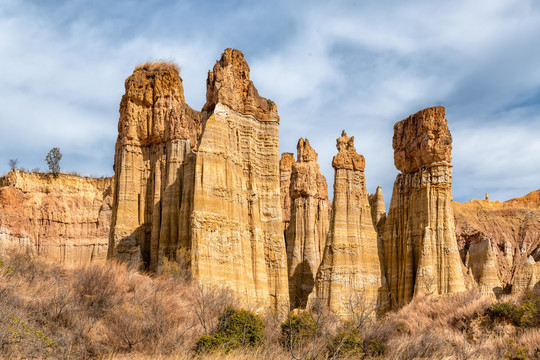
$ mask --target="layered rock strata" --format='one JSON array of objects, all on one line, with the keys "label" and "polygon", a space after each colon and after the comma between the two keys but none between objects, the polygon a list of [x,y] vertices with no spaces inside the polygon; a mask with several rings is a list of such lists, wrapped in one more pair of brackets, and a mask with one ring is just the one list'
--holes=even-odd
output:
[{"label": "layered rock strata", "polygon": [[497,259],[491,243],[490,239],[486,237],[482,237],[473,242],[471,242],[465,260],[465,265],[468,269],[469,273],[475,281],[476,284],[480,292],[487,295],[501,295],[503,290],[498,273]]},{"label": "layered rock strata", "polygon": [[371,209],[371,213],[374,227],[377,229],[384,226],[384,221],[386,217],[386,213],[384,199],[381,186],[378,186],[374,194],[369,194],[368,197]]},{"label": "layered rock strata", "polygon": [[283,226],[284,234],[285,234],[290,222],[291,216],[291,200],[289,190],[291,181],[291,177],[292,167],[295,162],[293,153],[282,153],[280,161],[280,193],[282,213]]},{"label": "layered rock strata", "polygon": [[385,224],[383,237],[387,279],[393,308],[398,307],[410,301],[414,295],[429,293],[444,294],[465,291],[465,285],[461,261],[456,240],[451,188],[452,170],[451,159],[452,139],[445,117],[445,109],[441,107],[433,107],[422,110],[395,124],[393,142],[395,166],[401,173],[396,178],[389,210]]},{"label": "layered rock strata", "polygon": [[115,148],[115,193],[108,256],[139,264],[141,268],[156,271],[164,257],[174,258],[178,246],[182,223],[186,224],[189,220],[178,216],[184,199],[186,164],[189,155],[197,146],[202,123],[202,115],[188,106],[185,102],[182,84],[178,69],[175,65],[166,63],[149,63],[138,67],[125,82],[125,94],[121,99],[117,141]]},{"label": "layered rock strata", "polygon": [[297,161],[292,166],[290,185],[290,223],[286,232],[287,255],[289,280],[289,292],[291,308],[301,308],[306,306],[308,298],[314,287],[317,271],[321,262],[325,246],[329,223],[329,201],[326,181],[320,170],[317,154],[310,145],[308,140],[300,138],[297,145]]},{"label": "layered rock strata", "polygon": [[315,297],[323,300],[326,305],[337,314],[344,317],[350,315],[360,307],[365,311],[380,309],[386,301],[386,282],[381,270],[382,261],[381,257],[382,253],[381,246],[377,239],[377,234],[373,224],[366,186],[364,173],[365,161],[363,156],[358,154],[354,146],[354,137],[348,137],[344,131],[341,137],[337,139],[338,154],[334,156],[332,164],[335,170],[334,187],[334,194],[329,231],[322,261],[317,274]]},{"label": "layered rock strata", "polygon": [[453,202],[455,217],[458,245],[463,259],[471,257],[474,245],[479,239],[488,239],[492,247],[497,276],[505,293],[520,289],[521,280],[515,280],[527,272],[523,269],[531,263],[531,259],[536,262],[540,261],[540,190],[536,190],[520,198],[512,199],[504,202],[492,201],[487,198],[483,200],[472,200],[466,203]]},{"label": "layered rock strata", "polygon": [[259,96],[249,77],[249,68],[241,52],[227,49],[207,77],[207,101],[200,114],[185,104],[181,80],[177,68],[169,64],[146,64],[136,69],[126,81],[126,92],[120,106],[119,134],[116,147],[115,166],[116,190],[108,256],[140,263],[142,268],[158,272],[164,258],[174,259],[179,249],[185,249],[191,253],[190,270],[197,279],[229,287],[244,301],[256,306],[289,307],[286,254],[283,235],[278,138],[279,117],[274,103]]},{"label": "layered rock strata", "polygon": [[26,249],[49,260],[66,264],[78,264],[93,261],[102,261],[106,259],[112,200],[112,186],[113,182],[111,178],[88,178],[72,175],[60,174],[56,177],[49,174],[24,172],[19,170],[13,170],[0,180],[0,249]]},{"label": "layered rock strata", "polygon": [[271,101],[260,97],[249,77],[249,68],[241,52],[237,50],[227,49],[209,74],[207,84],[207,101],[203,109],[205,116],[204,128],[200,140],[194,168],[194,190],[191,220],[192,271],[201,280],[227,285],[237,293],[241,299],[263,306],[270,306],[274,308],[288,308],[287,258],[283,234],[282,211],[280,197],[280,177],[278,132],[279,118],[275,104]]}]

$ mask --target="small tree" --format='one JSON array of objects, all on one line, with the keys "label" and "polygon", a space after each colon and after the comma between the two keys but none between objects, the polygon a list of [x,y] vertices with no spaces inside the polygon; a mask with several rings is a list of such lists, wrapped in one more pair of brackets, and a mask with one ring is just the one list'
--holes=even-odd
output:
[{"label": "small tree", "polygon": [[46,160],[48,166],[50,171],[55,177],[59,175],[60,169],[60,165],[59,163],[62,157],[62,155],[59,148],[55,147],[55,148],[51,149],[47,155],[45,160]]},{"label": "small tree", "polygon": [[12,170],[17,169],[19,162],[19,160],[17,159],[10,159],[8,163],[11,169]]}]

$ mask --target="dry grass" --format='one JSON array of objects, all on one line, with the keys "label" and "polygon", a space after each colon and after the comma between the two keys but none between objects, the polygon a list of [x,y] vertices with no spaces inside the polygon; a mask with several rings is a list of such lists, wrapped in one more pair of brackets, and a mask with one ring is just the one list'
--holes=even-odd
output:
[{"label": "dry grass", "polygon": [[[293,347],[285,344],[282,326],[284,314],[268,313],[261,316],[266,325],[264,344],[254,349],[238,349],[225,353],[196,354],[193,347],[200,336],[213,333],[225,306],[237,303],[229,292],[217,288],[200,286],[169,263],[167,272],[157,277],[151,277],[114,262],[71,268],[49,263],[26,254],[13,253],[2,255],[0,263],[0,358],[73,358],[136,359],[273,359],[331,359],[343,358],[384,359],[532,359],[540,357],[540,327],[520,327],[491,316],[488,310],[494,300],[473,291],[445,297],[419,297],[397,312],[390,313],[375,323],[342,323],[324,308],[311,309],[307,313],[316,329],[295,342]],[[352,330],[360,334],[360,351],[353,354],[334,351],[337,335]],[[521,298],[505,299],[519,304]]]},{"label": "dry grass", "polygon": [[180,73],[180,69],[177,64],[174,63],[169,61],[150,61],[136,66],[135,71],[140,70],[156,72],[161,71],[174,71],[178,74]]}]

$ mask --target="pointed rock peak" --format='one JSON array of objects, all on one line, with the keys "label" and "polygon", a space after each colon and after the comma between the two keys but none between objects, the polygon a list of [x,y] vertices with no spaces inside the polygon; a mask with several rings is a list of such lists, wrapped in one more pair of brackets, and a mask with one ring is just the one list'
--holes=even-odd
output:
[{"label": "pointed rock peak", "polygon": [[487,192],[485,194],[485,200],[489,201],[489,196]]},{"label": "pointed rock peak", "polygon": [[383,196],[382,189],[383,188],[379,185],[376,190],[376,196],[381,197]]},{"label": "pointed rock peak", "polygon": [[395,166],[404,173],[409,173],[417,171],[421,168],[443,163],[448,164],[451,162],[452,138],[445,117],[445,107],[437,106],[422,110],[395,124],[394,129],[393,143]]},{"label": "pointed rock peak", "polygon": [[292,153],[284,152],[286,153],[282,153],[280,161],[280,170],[283,171],[288,170],[290,171],[292,166],[295,161],[294,156],[294,154]]},{"label": "pointed rock peak", "polygon": [[317,161],[318,159],[318,155],[315,151],[310,145],[309,141],[306,137],[306,139],[300,138],[297,145],[297,156],[298,162],[302,162]]},{"label": "pointed rock peak", "polygon": [[364,171],[365,165],[365,160],[363,156],[357,153],[354,144],[354,136],[352,137],[347,136],[346,132],[343,129],[341,136],[337,140],[336,146],[338,150],[338,154],[333,158],[332,166],[336,169],[345,169],[357,171]]},{"label": "pointed rock peak", "polygon": [[279,122],[276,105],[271,101],[261,97],[253,84],[249,79],[250,69],[242,53],[238,50],[229,48],[225,50],[220,59],[214,66],[213,70],[208,72],[207,87],[207,101],[203,108],[203,111],[211,112],[218,103],[225,105],[235,111],[245,115],[251,115],[260,121],[274,121]]}]

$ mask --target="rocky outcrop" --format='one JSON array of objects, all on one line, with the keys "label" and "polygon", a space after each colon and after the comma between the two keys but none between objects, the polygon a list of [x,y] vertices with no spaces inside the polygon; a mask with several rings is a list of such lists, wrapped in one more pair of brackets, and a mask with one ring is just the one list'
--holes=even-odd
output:
[{"label": "rocky outcrop", "polygon": [[480,239],[488,239],[492,246],[495,267],[504,292],[508,293],[514,290],[515,285],[518,289],[523,281],[517,279],[527,273],[524,269],[530,261],[529,256],[534,261],[540,261],[540,190],[536,190],[520,198],[512,199],[504,202],[492,201],[487,198],[483,200],[472,200],[466,203],[453,202],[455,217],[457,239],[462,258],[465,262],[467,257],[471,257],[474,250],[474,244]]},{"label": "rocky outcrop", "polygon": [[540,281],[540,262],[536,262],[531,255],[523,265],[518,273],[515,274],[512,290],[512,294],[522,294],[529,291],[534,291],[538,294],[538,288]]},{"label": "rocky outcrop", "polygon": [[90,178],[64,174],[60,174],[56,177],[49,174],[24,172],[19,170],[14,170],[0,179],[0,249],[26,249],[49,260],[67,264],[76,264],[94,261],[102,261],[106,259],[112,200],[112,178]]},{"label": "rocky outcrop", "polygon": [[207,101],[200,114],[185,104],[181,80],[177,68],[170,64],[146,64],[137,68],[126,81],[126,92],[120,106],[119,134],[116,147],[115,164],[116,190],[108,257],[139,263],[146,269],[158,272],[164,258],[174,259],[179,249],[187,249],[191,255],[190,270],[200,281],[217,283],[233,290],[240,299],[257,306],[288,307],[288,287],[280,192],[280,177],[278,135],[279,117],[274,103],[259,96],[249,77],[249,68],[240,50],[227,49],[207,77]]},{"label": "rocky outcrop", "polygon": [[290,186],[291,178],[292,167],[295,161],[293,153],[282,153],[280,161],[280,193],[282,213],[283,227],[285,234],[289,225],[291,217],[291,200],[289,190]]},{"label": "rocky outcrop", "polygon": [[398,307],[410,301],[414,295],[429,293],[440,294],[460,292],[466,289],[456,240],[451,188],[452,170],[451,162],[452,139],[445,117],[445,109],[441,107],[433,107],[422,110],[395,124],[393,142],[395,166],[402,172],[396,178],[389,210],[385,224],[383,237],[387,279],[393,308]]},{"label": "rocky outcrop", "polygon": [[386,217],[386,213],[384,199],[381,186],[378,186],[374,194],[368,194],[369,203],[371,208],[371,213],[374,227],[375,227],[379,233],[378,229],[384,226],[384,221]]},{"label": "rocky outcrop", "polygon": [[317,154],[310,145],[308,140],[300,138],[297,145],[297,162],[292,165],[290,185],[290,224],[287,229],[286,236],[289,285],[289,292],[291,309],[305,307],[309,296],[313,290],[318,268],[321,262],[325,246],[329,223],[329,210],[327,184],[325,179],[320,170]]},{"label": "rocky outcrop", "polygon": [[385,279],[381,271],[381,260],[382,250],[373,224],[366,186],[364,173],[365,161],[363,156],[358,154],[354,146],[354,137],[348,137],[344,131],[341,137],[337,139],[338,154],[334,156],[332,164],[335,170],[334,187],[334,194],[329,232],[322,261],[317,274],[315,297],[323,300],[326,305],[337,314],[345,317],[351,314],[351,310],[358,311],[358,305],[364,310],[380,308],[384,305],[387,292]]},{"label": "rocky outcrop", "polygon": [[225,284],[236,292],[240,298],[254,304],[276,308],[288,308],[287,260],[283,232],[282,213],[280,197],[280,177],[278,132],[279,120],[275,104],[271,101],[260,97],[249,78],[249,68],[241,52],[237,50],[227,49],[209,74],[207,84],[207,102],[204,107],[205,121],[195,161],[194,176],[194,190],[191,220],[192,272],[202,281]]},{"label": "rocky outcrop", "polygon": [[201,128],[202,116],[185,103],[182,84],[178,69],[175,65],[166,63],[150,63],[138,66],[125,83],[125,92],[120,105],[120,117],[118,125],[118,136],[115,149],[115,193],[108,256],[139,264],[141,268],[156,271],[165,256],[173,259],[179,246],[179,240],[182,229],[181,224],[187,224],[188,220],[179,216],[184,197],[184,179],[188,170],[187,159],[192,151],[196,149]]},{"label": "rocky outcrop", "polygon": [[468,268],[469,274],[474,280],[480,292],[487,295],[498,295],[502,294],[502,287],[498,272],[497,260],[490,239],[486,237],[482,237],[473,242],[471,242],[469,247],[465,261],[465,266]]}]

